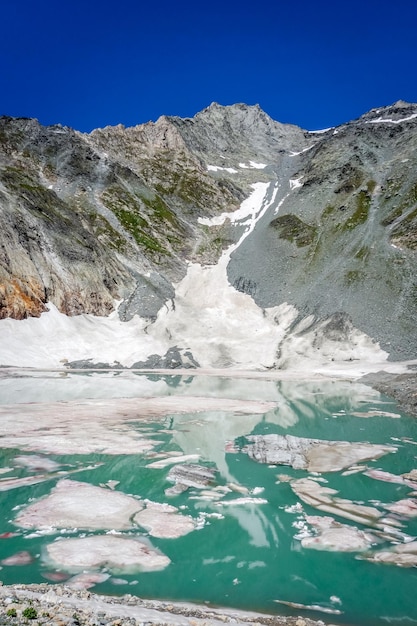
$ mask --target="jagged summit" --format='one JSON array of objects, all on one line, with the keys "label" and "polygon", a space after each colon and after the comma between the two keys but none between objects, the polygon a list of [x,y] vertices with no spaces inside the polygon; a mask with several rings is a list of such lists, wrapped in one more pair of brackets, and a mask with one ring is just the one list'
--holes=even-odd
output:
[{"label": "jagged summit", "polygon": [[402,100],[398,100],[392,104],[380,107],[374,108],[360,117],[358,121],[367,122],[381,120],[386,120],[386,122],[400,123],[402,121],[408,121],[409,117],[417,113],[417,104],[408,102]]},{"label": "jagged summit", "polygon": [[208,107],[191,118],[171,118],[172,124],[176,126],[188,147],[202,159],[210,158],[229,162],[230,165],[242,159],[266,160],[270,161],[279,157],[279,153],[286,150],[300,150],[305,147],[308,135],[297,126],[282,124],[271,119],[258,105],[237,104],[224,106],[217,103],[213,103]]}]

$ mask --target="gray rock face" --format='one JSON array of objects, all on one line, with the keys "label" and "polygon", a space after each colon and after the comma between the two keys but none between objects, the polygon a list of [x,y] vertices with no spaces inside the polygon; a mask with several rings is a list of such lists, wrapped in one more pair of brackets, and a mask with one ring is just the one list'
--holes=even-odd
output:
[{"label": "gray rock face", "polygon": [[[282,192],[258,226],[233,255],[227,272],[232,285],[237,281],[256,286],[256,291],[251,287],[250,292],[260,307],[272,306],[286,301],[296,306],[303,316],[311,313],[318,321],[340,310],[349,315],[353,324],[375,339],[395,358],[414,358],[416,351],[416,334],[412,329],[417,312],[417,302],[413,295],[417,286],[415,273],[417,220],[416,214],[417,200],[416,191],[417,105],[398,103],[390,107],[373,111],[359,119],[320,135],[312,134],[311,149],[294,156],[285,153],[277,170]],[[290,188],[288,178],[298,181],[299,186]]]},{"label": "gray rock face", "polygon": [[[417,280],[415,271],[417,243],[417,105],[401,102],[373,110],[356,120],[322,133],[313,133],[274,121],[258,107],[239,104],[225,107],[214,103],[192,118],[167,117],[132,128],[108,127],[85,135],[61,126],[43,127],[35,120],[0,117],[0,318],[39,316],[48,301],[70,316],[85,312],[105,316],[113,310],[115,301],[124,300],[118,313],[124,322],[137,315],[153,321],[166,302],[175,300],[175,285],[185,274],[188,261],[215,263],[224,249],[239,240],[244,228],[229,221],[211,227],[198,221],[235,210],[249,194],[253,182],[270,182],[274,200],[232,255],[228,268],[228,281],[238,290],[249,294],[261,309],[287,302],[301,313],[292,330],[298,334],[317,330],[317,342],[326,332],[333,337],[346,337],[353,326],[365,332],[394,358],[416,357]],[[309,315],[309,329],[297,324]]]}]

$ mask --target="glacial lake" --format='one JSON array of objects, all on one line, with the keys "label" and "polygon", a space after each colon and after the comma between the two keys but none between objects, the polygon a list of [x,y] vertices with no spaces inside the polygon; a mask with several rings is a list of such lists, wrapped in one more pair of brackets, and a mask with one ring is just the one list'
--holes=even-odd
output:
[{"label": "glacial lake", "polygon": [[[122,596],[127,593],[147,598],[197,602],[282,615],[300,615],[339,624],[417,624],[417,607],[414,594],[417,587],[417,499],[417,425],[417,420],[402,413],[395,402],[362,384],[333,380],[306,382],[193,375],[161,375],[128,371],[99,373],[3,372],[0,378],[0,520],[0,579],[6,584],[51,582],[82,586],[91,574],[92,592]],[[107,555],[105,563],[86,567],[83,560],[91,542],[78,555],[53,557],[53,549],[95,536],[145,541],[144,556],[158,555],[160,566],[114,564],[118,556]],[[315,464],[328,463],[324,471],[260,462],[253,451],[255,439],[263,447],[271,435],[291,436],[292,443],[308,441],[320,451]],[[178,477],[177,469],[188,465],[209,477],[204,485]],[[119,518],[117,494],[126,494],[127,514]],[[324,460],[320,442],[340,441]],[[361,443],[369,444],[375,452],[356,458]],[[100,528],[100,519],[109,519],[109,527]]]}]

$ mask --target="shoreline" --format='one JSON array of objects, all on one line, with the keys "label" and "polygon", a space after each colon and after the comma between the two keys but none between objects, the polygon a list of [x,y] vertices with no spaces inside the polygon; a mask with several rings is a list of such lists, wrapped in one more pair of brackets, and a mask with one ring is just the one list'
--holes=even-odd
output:
[{"label": "shoreline", "polygon": [[228,378],[253,379],[280,381],[297,381],[342,380],[365,384],[394,399],[405,412],[417,418],[417,359],[407,361],[387,361],[381,369],[381,363],[374,364],[358,362],[348,362],[318,369],[304,370],[291,369],[287,370],[256,370],[197,368],[152,369],[116,368],[97,367],[75,369],[66,367],[60,368],[35,368],[0,365],[0,378],[14,377],[21,375],[55,373],[63,375],[97,373],[124,373],[165,376],[206,376]]},{"label": "shoreline", "polygon": [[[33,623],[37,626],[47,625],[52,626],[81,626],[104,625],[119,626],[126,624],[133,626],[220,626],[226,624],[233,624],[243,626],[325,626],[325,622],[298,616],[293,617],[265,614],[222,607],[213,608],[200,604],[147,600],[132,595],[116,596],[103,596],[84,590],[77,590],[61,585],[52,585],[44,583],[27,585],[0,585],[0,614],[3,624],[28,624],[24,609],[33,609]],[[11,615],[14,608],[16,615]]]}]

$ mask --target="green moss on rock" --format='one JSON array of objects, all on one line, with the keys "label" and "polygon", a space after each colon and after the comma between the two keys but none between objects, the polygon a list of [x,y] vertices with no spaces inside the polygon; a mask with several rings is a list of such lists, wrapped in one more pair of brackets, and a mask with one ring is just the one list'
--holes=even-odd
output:
[{"label": "green moss on rock", "polygon": [[370,248],[367,246],[363,246],[356,252],[355,257],[357,259],[362,261],[366,261],[370,253]]},{"label": "green moss on rock", "polygon": [[356,195],[356,205],[354,213],[346,221],[342,226],[342,230],[351,230],[363,224],[367,221],[369,214],[369,210],[371,202],[371,196],[368,191],[362,190]]},{"label": "green moss on rock", "polygon": [[406,215],[398,225],[394,229],[392,232],[392,242],[402,248],[407,248],[410,250],[417,251],[417,206],[415,209]]},{"label": "green moss on rock", "polygon": [[95,210],[91,210],[88,215],[90,229],[97,238],[99,240],[107,246],[119,252],[125,252],[127,247],[127,242],[119,233],[102,215],[98,214]]},{"label": "green moss on rock", "polygon": [[361,271],[359,270],[351,270],[346,272],[344,277],[345,279],[345,283],[349,286],[353,285],[359,281],[362,275]]},{"label": "green moss on rock", "polygon": [[394,207],[390,212],[380,223],[384,226],[388,226],[395,222],[398,218],[400,218],[403,212],[403,211],[402,207]]},{"label": "green moss on rock", "polygon": [[315,240],[317,233],[317,228],[302,221],[300,218],[293,214],[286,214],[278,217],[271,222],[270,226],[278,231],[279,237],[293,243],[299,247],[309,246]]},{"label": "green moss on rock", "polygon": [[53,190],[47,189],[42,185],[35,174],[22,168],[16,167],[8,167],[0,171],[0,181],[14,194],[23,202],[26,208],[40,218],[52,222],[60,223],[61,220],[67,223],[71,222],[66,214],[66,207],[63,202],[56,194]]}]

